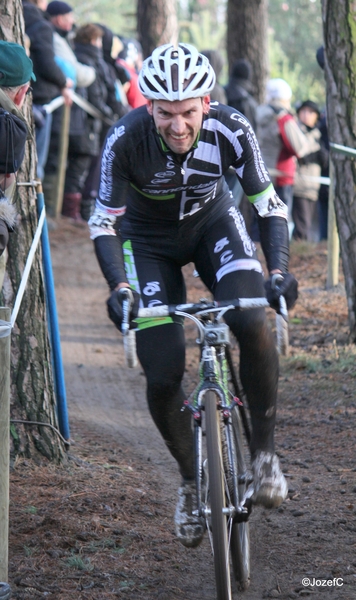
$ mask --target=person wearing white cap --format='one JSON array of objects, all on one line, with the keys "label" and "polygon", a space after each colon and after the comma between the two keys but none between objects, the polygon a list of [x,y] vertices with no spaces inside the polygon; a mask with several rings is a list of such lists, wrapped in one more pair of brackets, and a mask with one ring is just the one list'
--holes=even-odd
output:
[{"label": "person wearing white cap", "polygon": [[273,177],[275,188],[279,196],[291,211],[294,181],[297,159],[319,149],[313,146],[313,141],[308,139],[300,129],[294,116],[291,111],[292,89],[284,79],[275,78],[269,80],[266,87],[266,103],[261,105],[257,108],[256,125],[256,133],[263,158],[270,173]]}]

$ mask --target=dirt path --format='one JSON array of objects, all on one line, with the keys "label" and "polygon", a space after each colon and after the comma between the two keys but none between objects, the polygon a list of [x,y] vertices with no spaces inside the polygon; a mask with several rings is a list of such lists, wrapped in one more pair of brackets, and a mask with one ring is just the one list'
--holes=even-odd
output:
[{"label": "dirt path", "polygon": [[[61,335],[70,421],[79,422],[100,435],[108,436],[113,444],[118,440],[129,447],[143,463],[149,461],[154,467],[159,478],[160,486],[159,494],[168,505],[173,516],[176,499],[176,491],[180,481],[175,463],[168,452],[148,413],[145,397],[145,380],[140,368],[130,369],[125,368],[121,338],[107,317],[105,307],[108,290],[97,263],[90,240],[81,230],[66,226],[59,236],[57,232],[52,236],[52,253]],[[194,555],[195,565],[191,576],[192,597],[196,598],[196,585],[200,589],[202,598],[215,600],[215,595],[209,544],[206,538],[202,547],[193,553],[183,549],[187,569],[192,570],[190,564]],[[253,553],[254,587],[243,595],[248,600],[256,598],[258,575],[262,570],[261,589],[265,589],[268,569],[261,567],[261,558],[257,557],[260,532],[255,531],[258,510],[251,524],[252,535],[251,540]]]},{"label": "dirt path", "polygon": [[[87,232],[61,221],[58,229],[50,233],[72,440],[70,465],[59,468],[20,460],[12,476],[11,579],[16,600],[45,597],[61,600],[105,600],[121,596],[135,600],[215,600],[213,570],[208,539],[196,550],[190,551],[182,547],[174,537],[173,517],[179,480],[176,467],[153,424],[146,408],[144,378],[139,367],[131,371],[125,367],[120,337],[106,315],[107,286],[99,270]],[[310,595],[313,599],[356,600],[356,458],[356,384],[355,347],[347,345],[347,317],[345,296],[342,284],[332,291],[325,292],[326,251],[323,245],[304,247],[300,245],[292,248],[292,267],[300,282],[300,298],[290,317],[291,357],[282,359],[276,444],[289,484],[289,497],[279,510],[268,511],[254,508],[251,519],[252,580],[250,588],[240,597],[249,600],[301,598]],[[203,295],[198,281],[189,279],[188,288],[191,299]],[[188,350],[187,377],[192,377],[196,361]],[[302,583],[303,578],[309,578],[310,586]]]}]

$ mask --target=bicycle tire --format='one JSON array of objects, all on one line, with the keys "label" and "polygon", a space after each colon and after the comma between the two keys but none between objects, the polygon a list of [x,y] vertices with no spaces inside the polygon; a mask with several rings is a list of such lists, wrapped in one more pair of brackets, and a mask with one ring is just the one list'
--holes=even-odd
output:
[{"label": "bicycle tire", "polygon": [[213,391],[207,391],[205,399],[206,441],[208,461],[209,489],[211,516],[211,522],[216,588],[218,600],[232,600],[229,553],[229,545],[227,523],[227,518],[223,511],[226,506],[226,499],[220,425],[221,414],[217,407],[217,397]]},{"label": "bicycle tire", "polygon": [[[248,521],[233,523],[232,527],[230,545],[232,568],[235,580],[240,590],[245,590],[249,587],[250,581],[250,544],[249,525]],[[246,467],[241,418],[237,406],[232,413],[233,443],[235,447],[235,451],[237,466],[237,474],[246,474]],[[237,486],[239,503],[241,502],[246,490],[246,480],[244,481],[239,481]]]}]

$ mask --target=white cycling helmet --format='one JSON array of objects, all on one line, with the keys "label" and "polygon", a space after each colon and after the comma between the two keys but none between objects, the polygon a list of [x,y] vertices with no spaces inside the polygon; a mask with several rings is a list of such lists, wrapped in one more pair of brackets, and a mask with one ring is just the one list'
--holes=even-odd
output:
[{"label": "white cycling helmet", "polygon": [[195,47],[189,44],[180,43],[177,48],[171,44],[166,44],[155,49],[150,57],[145,60],[139,75],[139,88],[144,97],[151,100],[166,100],[171,101],[202,97],[209,94],[214,87],[216,79],[214,71],[206,57],[199,53]]}]

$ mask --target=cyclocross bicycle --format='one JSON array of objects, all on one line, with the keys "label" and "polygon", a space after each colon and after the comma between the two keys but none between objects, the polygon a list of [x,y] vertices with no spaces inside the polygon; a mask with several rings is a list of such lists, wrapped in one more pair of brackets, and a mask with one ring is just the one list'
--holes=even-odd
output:
[{"label": "cyclocross bicycle", "polygon": [[[139,310],[138,317],[159,317],[177,315],[191,319],[196,324],[198,331],[197,343],[200,347],[199,382],[184,404],[181,410],[190,410],[193,419],[197,504],[196,514],[205,519],[213,554],[217,596],[217,600],[232,600],[232,581],[236,582],[238,589],[247,589],[250,581],[250,554],[248,518],[252,508],[253,480],[249,465],[247,448],[250,438],[249,419],[230,351],[230,334],[228,326],[223,321],[224,314],[231,309],[249,309],[270,306],[264,297],[221,302],[202,300],[198,303],[166,306],[162,305]],[[124,302],[124,319],[122,327],[127,362],[128,366],[136,366],[136,356],[134,331],[129,329],[130,289]]]}]

